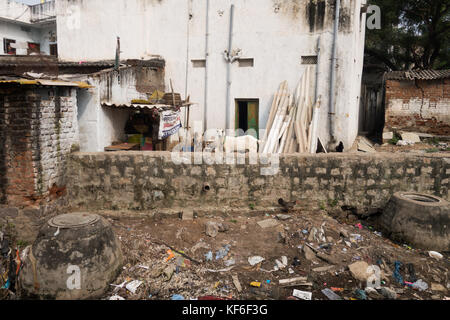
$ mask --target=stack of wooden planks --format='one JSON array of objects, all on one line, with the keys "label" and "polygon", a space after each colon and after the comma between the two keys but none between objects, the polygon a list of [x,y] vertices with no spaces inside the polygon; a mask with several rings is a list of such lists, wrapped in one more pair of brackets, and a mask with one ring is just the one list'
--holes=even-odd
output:
[{"label": "stack of wooden planks", "polygon": [[260,150],[262,154],[303,153],[316,153],[318,141],[318,134],[317,136],[320,112],[320,96],[314,104],[311,97],[310,85],[313,80],[312,68],[308,66],[305,71],[298,86],[293,94],[290,94],[287,81],[282,82],[278,90],[275,94],[269,117],[263,146]]}]

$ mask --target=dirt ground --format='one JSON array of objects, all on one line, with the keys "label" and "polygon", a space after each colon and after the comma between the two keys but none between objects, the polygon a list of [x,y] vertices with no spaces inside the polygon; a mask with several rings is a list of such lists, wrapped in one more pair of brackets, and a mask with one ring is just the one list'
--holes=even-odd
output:
[{"label": "dirt ground", "polygon": [[[124,269],[103,299],[109,299],[114,296],[129,300],[158,300],[175,299],[174,295],[180,295],[185,299],[283,300],[292,298],[294,289],[312,293],[312,300],[328,300],[321,290],[329,287],[344,300],[366,299],[355,291],[366,288],[367,282],[356,280],[350,272],[348,266],[358,261],[364,261],[371,265],[379,265],[381,270],[381,287],[390,288],[398,300],[444,300],[449,296],[449,255],[445,253],[443,259],[437,260],[429,256],[428,252],[414,249],[405,244],[397,244],[385,238],[377,231],[375,220],[360,220],[349,212],[336,209],[329,212],[300,210],[289,212],[290,218],[286,220],[276,219],[281,212],[255,212],[251,214],[203,217],[188,221],[176,217],[139,219],[108,217],[120,240],[125,260]],[[402,262],[400,272],[404,280],[411,283],[421,279],[428,284],[428,290],[420,291],[399,283],[393,275],[396,261]],[[205,233],[205,224],[212,220],[226,226],[214,239]],[[133,280],[143,281],[136,292],[132,293],[120,284]],[[279,280],[306,276],[304,280],[288,287],[279,284]],[[367,300],[392,298],[381,293],[367,291]],[[273,218],[279,225],[263,229],[257,222]],[[230,250],[225,258],[216,259],[216,252],[228,245]],[[266,260],[251,267],[248,258],[259,255]],[[282,255],[287,258],[287,266],[274,271],[277,259],[282,265]],[[237,276],[242,292],[237,291],[233,276]],[[205,261],[208,251],[212,251],[212,261]],[[260,282],[260,287],[251,286],[251,282]],[[408,264],[412,264],[414,271],[412,275]],[[313,253],[305,256],[305,250]],[[175,257],[170,257],[171,251]]]}]

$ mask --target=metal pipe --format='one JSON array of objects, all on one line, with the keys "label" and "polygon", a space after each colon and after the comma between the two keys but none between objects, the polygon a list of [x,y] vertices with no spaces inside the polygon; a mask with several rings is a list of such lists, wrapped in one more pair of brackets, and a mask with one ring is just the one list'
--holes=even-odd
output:
[{"label": "metal pipe", "polygon": [[317,43],[317,56],[316,73],[315,90],[314,101],[315,103],[318,99],[318,94],[319,78],[319,74],[320,68],[319,70],[320,64],[320,56],[321,52],[320,47],[320,42],[321,38],[319,35]]},{"label": "metal pipe", "polygon": [[226,102],[226,106],[225,110],[226,114],[226,129],[231,129],[230,122],[230,102],[231,86],[232,82],[231,77],[231,66],[233,61],[232,58],[232,49],[234,18],[234,4],[232,4],[231,7],[230,16],[229,39],[228,51],[227,70],[227,83]]},{"label": "metal pipe", "polygon": [[[188,11],[187,24],[187,39],[186,60],[185,81],[185,99],[187,99],[188,91],[189,68],[190,48],[190,28],[191,12],[191,8],[192,0],[187,0]],[[188,107],[186,108],[185,109],[185,117],[184,121],[185,123],[184,127],[188,129],[189,129],[189,118],[188,113],[189,107]]]},{"label": "metal pipe", "polygon": [[206,0],[206,23],[205,44],[205,83],[204,104],[204,112],[203,127],[203,131],[206,132],[207,128],[207,117],[208,95],[208,86],[209,54],[209,18],[210,0]]},{"label": "metal pipe", "polygon": [[336,0],[335,16],[334,31],[332,47],[331,69],[330,76],[330,90],[329,105],[330,127],[330,144],[334,144],[336,142],[335,137],[335,123],[336,109],[335,105],[336,101],[335,96],[336,66],[337,46],[337,42],[339,27],[340,10],[340,6],[341,0]]}]

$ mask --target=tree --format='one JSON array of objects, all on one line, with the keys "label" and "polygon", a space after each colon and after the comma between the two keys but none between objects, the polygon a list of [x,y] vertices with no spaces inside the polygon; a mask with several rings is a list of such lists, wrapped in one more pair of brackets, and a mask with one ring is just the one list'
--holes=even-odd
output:
[{"label": "tree", "polygon": [[394,70],[429,69],[450,69],[450,0],[371,0],[371,5],[378,5],[381,9],[381,18],[382,24],[380,30],[367,30],[366,45],[366,56],[372,61],[384,64],[387,69]]}]

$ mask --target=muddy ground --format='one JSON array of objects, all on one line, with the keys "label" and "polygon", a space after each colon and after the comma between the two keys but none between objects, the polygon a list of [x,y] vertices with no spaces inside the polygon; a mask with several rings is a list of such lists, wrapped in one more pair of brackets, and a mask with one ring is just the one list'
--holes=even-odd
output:
[{"label": "muddy ground", "polygon": [[[449,255],[444,253],[444,259],[438,260],[430,257],[427,251],[418,250],[402,243],[395,243],[385,238],[376,229],[376,217],[361,221],[354,214],[338,209],[324,211],[293,210],[288,220],[279,220],[276,216],[283,212],[255,212],[241,215],[201,217],[187,222],[177,217],[136,219],[108,217],[120,240],[125,258],[125,265],[114,285],[119,285],[127,281],[138,280],[142,281],[135,294],[124,288],[112,286],[103,299],[118,296],[127,300],[150,300],[173,299],[176,294],[188,299],[220,298],[242,300],[292,299],[294,289],[312,293],[312,300],[328,300],[321,290],[329,287],[344,300],[366,299],[354,291],[366,288],[368,282],[355,279],[350,272],[348,266],[358,261],[364,261],[371,265],[379,265],[381,270],[381,287],[391,288],[394,296],[371,291],[367,299],[431,300],[442,300],[449,296]],[[402,262],[400,272],[404,281],[411,282],[421,279],[427,283],[429,289],[421,291],[399,283],[393,275],[396,261]],[[214,238],[205,234],[205,224],[211,221],[222,223],[226,228]],[[288,287],[280,285],[279,280],[306,276],[301,283]],[[262,229],[258,222],[269,219],[277,220],[278,225]],[[228,245],[230,249],[225,258],[216,259],[216,252]],[[261,256],[266,260],[252,267],[248,259],[253,256]],[[278,259],[282,264],[282,256],[287,257],[287,266],[273,272]],[[241,289],[241,293],[237,289],[232,276],[237,276]],[[212,251],[212,261],[206,261],[205,255]],[[251,286],[252,281],[261,283],[260,287]],[[413,274],[408,264],[413,264]],[[309,252],[306,258],[305,251]]]}]

